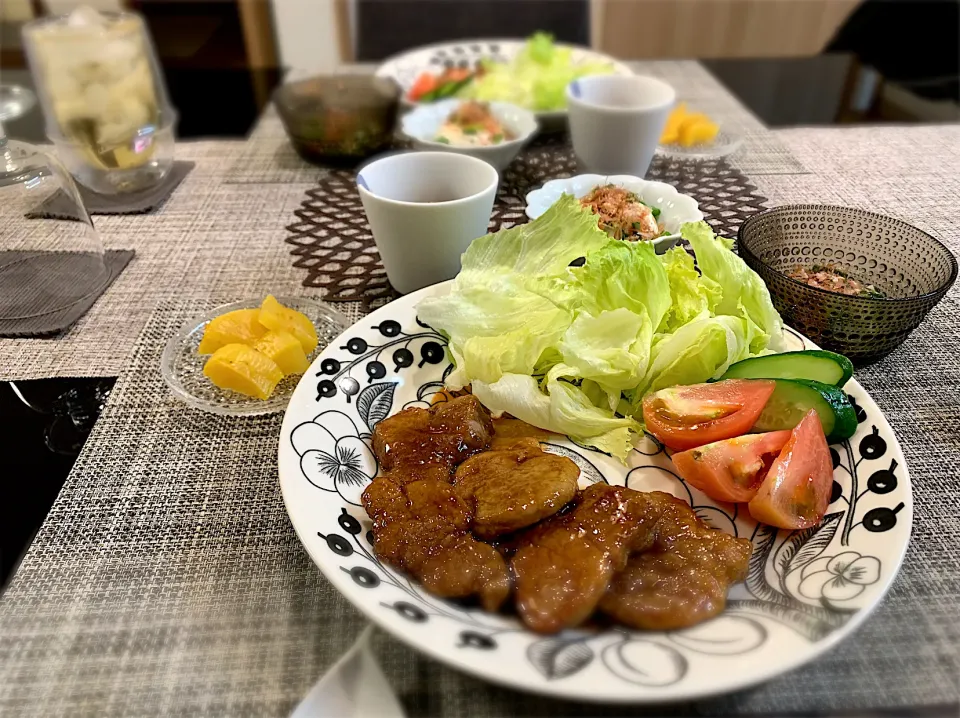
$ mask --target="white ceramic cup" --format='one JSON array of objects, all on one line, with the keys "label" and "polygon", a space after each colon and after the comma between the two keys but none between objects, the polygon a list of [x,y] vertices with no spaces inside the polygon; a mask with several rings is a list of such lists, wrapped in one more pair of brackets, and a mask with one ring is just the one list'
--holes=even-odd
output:
[{"label": "white ceramic cup", "polygon": [[358,174],[357,182],[362,203],[390,283],[399,292],[408,293],[454,277],[461,269],[460,258],[472,240],[486,234],[499,180],[498,172],[489,164],[473,157],[445,152],[406,152],[379,159],[363,167]]},{"label": "white ceramic cup", "polygon": [[573,147],[579,163],[584,171],[602,174],[627,174],[641,177],[645,176],[663,130],[668,115],[676,100],[675,90],[665,82],[651,77],[606,75],[581,78],[568,85],[566,92],[568,101],[570,129]]}]

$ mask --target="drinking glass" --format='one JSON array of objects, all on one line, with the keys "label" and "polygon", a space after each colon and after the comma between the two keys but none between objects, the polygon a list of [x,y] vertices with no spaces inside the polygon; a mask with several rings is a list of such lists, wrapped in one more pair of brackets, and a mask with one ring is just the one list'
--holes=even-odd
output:
[{"label": "drinking glass", "polygon": [[[0,334],[32,333],[22,328],[73,308],[101,290],[109,280],[102,243],[82,202],[77,186],[64,166],[52,155],[28,144],[7,139],[1,123],[30,109],[22,93],[11,93],[9,86],[0,88]],[[55,196],[58,204],[56,216],[44,215],[41,209],[45,202]],[[17,95],[17,102],[2,100]]]},{"label": "drinking glass", "polygon": [[23,32],[25,46],[45,116],[47,137],[55,144],[60,158],[80,183],[99,193],[114,194],[142,190],[160,183],[172,168],[176,114],[170,105],[154,51],[142,17],[133,13],[101,13],[83,6],[68,15],[38,19],[25,25]]}]

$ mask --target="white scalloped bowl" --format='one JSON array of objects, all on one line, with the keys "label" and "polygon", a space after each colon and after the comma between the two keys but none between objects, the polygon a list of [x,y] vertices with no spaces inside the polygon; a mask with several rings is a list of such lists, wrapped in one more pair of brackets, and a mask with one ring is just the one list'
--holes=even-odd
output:
[{"label": "white scalloped bowl", "polygon": [[505,168],[519,153],[524,146],[538,131],[538,122],[532,112],[512,104],[496,102],[489,103],[492,116],[514,135],[514,139],[489,146],[465,147],[438,142],[433,139],[452,112],[464,100],[453,98],[430,104],[421,105],[401,118],[401,128],[403,133],[412,140],[416,149],[453,152],[478,158],[490,164],[499,171]]},{"label": "white scalloped bowl", "polygon": [[700,221],[704,218],[696,200],[691,196],[679,193],[672,185],[628,175],[611,175],[585,174],[569,178],[548,181],[542,187],[527,194],[525,214],[531,219],[539,217],[564,194],[570,194],[579,199],[598,186],[612,184],[622,187],[634,193],[645,203],[661,210],[660,220],[664,223],[664,229],[671,233],[652,241],[657,253],[661,254],[677,244],[680,238],[680,227],[683,223]]}]

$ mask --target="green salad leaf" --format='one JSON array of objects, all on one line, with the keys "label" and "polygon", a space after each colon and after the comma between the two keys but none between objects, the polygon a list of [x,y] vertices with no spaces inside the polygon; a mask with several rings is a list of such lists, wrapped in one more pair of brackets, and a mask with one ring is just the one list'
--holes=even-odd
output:
[{"label": "green salad leaf", "polygon": [[[762,281],[732,252],[730,242],[716,237],[705,222],[684,224],[680,231],[696,251],[700,272],[684,249],[676,248],[659,257],[650,243],[616,241],[599,229],[594,215],[582,209],[575,198],[565,194],[540,219],[476,239],[462,256],[462,269],[447,295],[426,299],[416,307],[421,320],[445,334],[454,369],[446,381],[451,390],[467,386],[494,413],[506,412],[541,428],[563,434],[625,460],[642,429],[640,407],[644,395],[668,386],[703,382],[721,376],[733,362],[767,351],[781,339],[782,324]],[[570,266],[581,257],[583,266]]]},{"label": "green salad leaf", "polygon": [[559,364],[544,382],[539,382],[531,375],[507,374],[495,383],[475,382],[471,390],[483,404],[495,414],[506,412],[531,424],[567,435],[620,458],[625,459],[642,427],[637,421],[629,417],[618,417],[608,409],[598,407],[591,402],[586,393],[572,383],[558,377],[569,369]]},{"label": "green salad leaf", "polygon": [[751,350],[758,352],[766,348],[781,349],[783,327],[781,318],[774,307],[768,291],[762,279],[732,251],[733,241],[716,236],[705,222],[684,224],[681,228],[682,237],[689,241],[697,257],[697,261],[703,276],[720,286],[720,298],[715,308],[717,314],[740,316],[752,322],[758,330],[751,339]]},{"label": "green salad leaf", "polygon": [[582,307],[593,314],[625,307],[638,314],[646,312],[654,328],[658,327],[671,304],[668,276],[651,243],[610,240],[601,249],[586,255],[584,266],[571,270],[580,282]]},{"label": "green salad leaf", "polygon": [[563,110],[566,106],[566,86],[575,79],[590,75],[613,73],[612,64],[605,62],[573,63],[571,49],[555,45],[551,34],[539,32],[530,37],[524,47],[511,62],[501,63],[488,61],[481,63],[484,73],[459,91],[458,96],[485,101],[499,101],[512,103],[536,111]]},{"label": "green salad leaf", "polygon": [[673,332],[706,312],[709,316],[721,298],[721,288],[712,280],[701,276],[695,267],[693,258],[682,247],[673,247],[660,258],[668,280],[670,296],[669,308],[659,328],[663,332]]},{"label": "green salad leaf", "polygon": [[[548,348],[554,348],[554,359],[559,360],[559,340],[573,322],[580,295],[569,266],[572,261],[613,241],[598,228],[592,215],[581,211],[574,197],[565,196],[537,220],[479,238],[471,243],[461,260],[462,268],[449,295],[422,301],[417,309],[421,320],[444,331],[450,340],[448,345],[457,367],[448,380],[449,386],[459,388],[477,379],[493,384],[505,373],[531,374]],[[541,370],[549,369],[550,361]]]},{"label": "green salad leaf", "polygon": [[682,326],[675,333],[659,335],[652,351],[652,358],[649,369],[637,395],[640,400],[647,394],[670,386],[702,383],[712,378],[722,375],[731,364],[750,355],[746,322],[739,318],[727,316],[704,316]]}]

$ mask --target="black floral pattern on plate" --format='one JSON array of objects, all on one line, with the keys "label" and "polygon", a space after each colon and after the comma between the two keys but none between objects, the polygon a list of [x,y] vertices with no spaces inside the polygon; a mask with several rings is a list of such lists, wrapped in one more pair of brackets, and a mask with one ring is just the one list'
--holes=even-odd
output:
[{"label": "black floral pattern on plate", "polygon": [[[749,537],[755,546],[740,597],[731,596],[725,613],[711,621],[680,631],[646,634],[618,628],[607,630],[575,630],[535,639],[526,647],[526,660],[547,680],[563,680],[597,664],[626,683],[655,688],[674,684],[688,675],[691,653],[726,656],[745,655],[765,645],[769,636],[767,620],[787,627],[811,642],[820,641],[844,625],[857,610],[850,602],[880,580],[884,569],[881,558],[845,548],[854,529],[880,533],[894,528],[903,505],[872,507],[858,519],[858,502],[868,494],[879,498],[895,492],[899,483],[896,459],[872,471],[860,491],[859,471],[862,464],[885,460],[888,447],[875,425],[858,441],[856,456],[849,440],[830,448],[835,470],[847,473],[848,482],[835,481],[830,512],[819,526],[791,533],[755,524]],[[405,372],[446,362],[445,337],[418,321],[421,331],[405,332],[399,323],[390,319],[373,327],[385,340],[377,345],[356,336],[340,347],[344,355],[321,361],[316,402],[322,407],[340,392],[358,420],[337,408],[321,411],[313,421],[298,424],[289,436],[306,480],[319,489],[336,493],[358,509],[356,515],[343,508],[335,526],[317,534],[333,554],[346,561],[339,568],[363,589],[400,591],[404,598],[381,601],[379,606],[414,624],[427,624],[440,619],[457,623],[456,647],[468,651],[497,651],[502,636],[526,631],[518,623],[508,627],[479,610],[425,594],[408,579],[382,564],[372,550],[373,535],[358,500],[363,489],[377,475],[377,462],[369,445],[375,425],[393,412],[397,389]],[[739,508],[697,503],[697,496],[672,470],[652,462],[666,450],[651,437],[635,451],[647,460],[628,471],[623,483],[659,472],[675,481],[699,516],[715,528],[740,536]],[[585,482],[608,481],[600,468],[588,457],[594,450],[548,442],[544,448],[577,461]],[[448,363],[437,380],[422,383],[403,406],[429,406],[453,367]],[[870,417],[857,405],[859,422],[866,423]]]}]

